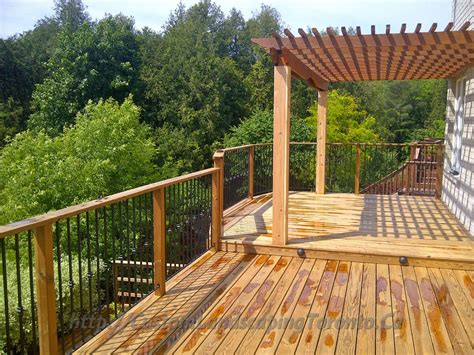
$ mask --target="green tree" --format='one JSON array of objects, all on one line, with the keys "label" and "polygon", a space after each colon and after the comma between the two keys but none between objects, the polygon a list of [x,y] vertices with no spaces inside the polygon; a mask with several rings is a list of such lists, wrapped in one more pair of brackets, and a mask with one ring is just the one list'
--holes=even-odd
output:
[{"label": "green tree", "polygon": [[112,100],[89,103],[82,114],[77,115],[76,124],[57,137],[51,137],[43,132],[36,133],[29,131],[18,134],[12,142],[4,148],[0,155],[0,198],[2,202],[0,209],[0,225],[96,198],[135,187],[151,181],[156,177],[155,168],[153,163],[154,145],[150,135],[150,129],[139,122],[139,109],[129,98],[121,105]]},{"label": "green tree", "polygon": [[[340,93],[336,90],[329,91],[327,115],[327,138],[328,142],[339,142],[343,143],[358,142],[376,142],[380,139],[375,131],[376,119],[360,108],[353,96]],[[312,126],[316,131],[317,115],[317,107],[315,105],[309,109],[312,115],[307,118],[308,125]]]},{"label": "green tree", "polygon": [[[268,143],[273,141],[273,115],[272,111],[257,111],[248,118],[242,121],[239,125],[232,128],[229,133],[225,135],[224,144],[227,147],[238,146],[238,145],[262,143]],[[291,118],[290,139],[293,141],[297,141],[301,142],[306,141],[315,141],[315,132],[314,128],[307,120],[294,117]]]},{"label": "green tree", "polygon": [[[226,31],[226,19],[219,7],[208,1],[203,1],[186,10],[180,6],[170,18],[160,39],[155,42],[155,50],[147,54],[153,58],[144,59],[145,64],[141,71],[141,76],[146,86],[146,120],[157,129],[157,144],[160,148],[157,161],[160,165],[170,160],[178,162],[182,168],[181,172],[191,169],[197,169],[209,163],[212,152],[211,145],[217,140],[222,138],[228,129],[247,114],[247,91],[243,81],[243,73],[230,54],[237,55],[231,41],[232,31]],[[176,140],[170,141],[168,137],[183,138],[178,145]],[[184,146],[190,148],[183,151]],[[167,152],[162,157],[161,152]]]},{"label": "green tree", "polygon": [[75,32],[67,28],[61,32],[58,38],[58,45],[55,53],[48,63],[49,75],[43,83],[38,85],[33,94],[33,104],[36,110],[31,116],[29,123],[30,127],[36,129],[44,129],[49,133],[56,134],[60,133],[64,127],[72,123],[75,115],[89,100],[97,101],[101,98],[112,97],[117,100],[121,101],[135,91],[138,80],[138,47],[133,19],[121,15],[113,16],[109,15],[95,24],[85,23]]}]

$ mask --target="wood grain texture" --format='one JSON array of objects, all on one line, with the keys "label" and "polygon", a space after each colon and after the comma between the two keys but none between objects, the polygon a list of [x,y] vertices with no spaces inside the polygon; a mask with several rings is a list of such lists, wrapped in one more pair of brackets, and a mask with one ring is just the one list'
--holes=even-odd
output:
[{"label": "wood grain texture", "polygon": [[318,95],[317,122],[317,145],[316,168],[316,194],[324,194],[325,190],[326,152],[327,121],[327,111],[328,95],[328,91],[318,91]]},{"label": "wood grain texture", "polygon": [[474,244],[472,238],[455,217],[440,200],[429,196],[411,196],[336,194],[318,195],[312,192],[292,192],[289,196],[289,229],[288,244],[284,247],[272,248],[272,201],[268,195],[261,198],[257,196],[245,209],[226,216],[223,240],[226,250],[233,250],[284,255],[296,255],[296,248],[304,248],[307,256],[364,262],[373,258],[374,262],[399,264],[399,256],[408,256],[411,266],[429,266],[474,270]]},{"label": "wood grain texture", "polygon": [[300,28],[298,32],[300,36],[294,36],[289,30],[285,30],[286,37],[275,35],[271,38],[256,38],[251,40],[268,51],[273,56],[273,61],[290,63],[298,71],[297,75],[305,80],[309,77],[315,77],[321,82],[331,83],[353,81],[434,79],[452,77],[474,61],[474,32],[468,30],[469,22],[456,31],[452,31],[448,25],[444,31],[435,31],[436,26],[432,25],[427,32],[423,32],[420,23],[411,34],[403,26],[400,33],[390,32],[390,26],[386,27],[384,33],[377,34],[375,26],[371,26],[371,34],[363,34],[358,26],[356,35],[350,35],[346,32],[341,35],[335,35],[330,28],[326,30],[328,35],[323,37],[317,28],[312,28],[312,36],[307,35],[306,31]]},{"label": "wood grain texture", "polygon": [[201,262],[193,271],[189,271],[162,297],[153,296],[144,308],[139,302],[134,318],[130,317],[112,332],[107,330],[93,341],[94,347],[84,345],[77,353],[174,353],[215,354],[253,353],[286,354],[291,353],[372,354],[377,352],[386,354],[471,353],[473,334],[469,301],[470,289],[469,283],[460,283],[470,272],[459,270],[417,267],[304,258],[254,255],[250,258],[245,254],[219,252]]},{"label": "wood grain texture", "polygon": [[274,132],[273,149],[273,214],[275,217],[273,225],[273,245],[285,245],[288,239],[288,210],[289,176],[290,134],[290,116],[291,94],[291,67],[280,65],[274,67],[274,113],[273,128]]}]

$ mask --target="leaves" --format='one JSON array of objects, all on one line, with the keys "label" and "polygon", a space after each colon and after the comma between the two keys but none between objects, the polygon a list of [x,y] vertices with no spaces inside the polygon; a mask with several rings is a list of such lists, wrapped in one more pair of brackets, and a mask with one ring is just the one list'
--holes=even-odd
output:
[{"label": "leaves", "polygon": [[37,133],[29,131],[20,134],[0,153],[0,197],[3,203],[0,207],[0,224],[6,223],[92,199],[132,188],[152,181],[156,175],[153,160],[155,149],[150,129],[139,122],[139,109],[128,97],[121,106],[115,100],[100,101],[96,104],[89,103],[82,114],[78,114],[75,125],[65,130],[63,134],[53,138],[42,132]]}]

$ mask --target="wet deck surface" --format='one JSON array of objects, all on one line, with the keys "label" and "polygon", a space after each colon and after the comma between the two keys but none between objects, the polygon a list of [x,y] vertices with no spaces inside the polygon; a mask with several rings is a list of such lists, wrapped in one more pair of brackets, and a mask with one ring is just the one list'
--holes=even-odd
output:
[{"label": "wet deck surface", "polygon": [[[346,253],[359,253],[369,255],[390,255],[397,256],[404,255],[413,257],[446,260],[474,263],[474,244],[473,239],[442,202],[432,197],[419,196],[335,194],[317,195],[312,192],[290,193],[289,206],[289,246]],[[251,203],[227,215],[225,223],[224,243],[269,246],[272,242],[272,201],[270,195],[255,198]]]},{"label": "wet deck surface", "polygon": [[208,256],[180,273],[170,284],[167,294],[162,297],[150,296],[83,347],[79,352],[130,353],[158,352],[183,353],[283,353],[375,353],[424,354],[437,352],[473,354],[474,271],[443,269],[277,256],[218,252]]}]

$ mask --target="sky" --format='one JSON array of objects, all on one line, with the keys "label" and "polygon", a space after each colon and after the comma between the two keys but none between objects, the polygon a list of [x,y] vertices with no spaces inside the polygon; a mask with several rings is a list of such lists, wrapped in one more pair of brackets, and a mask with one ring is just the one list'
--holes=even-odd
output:
[{"label": "sky", "polygon": [[[428,30],[433,22],[438,22],[438,29],[442,30],[451,19],[452,15],[452,0],[268,0],[264,1],[246,0],[214,0],[226,14],[233,6],[241,11],[246,19],[252,16],[253,12],[259,8],[261,2],[275,7],[280,13],[287,28],[295,32],[300,28],[315,27],[319,28],[349,26],[361,26],[362,33],[369,33],[371,25],[376,25],[377,32],[385,32],[385,25],[390,24],[393,32],[399,29],[402,23],[406,23],[409,29],[413,31],[417,22],[424,24],[422,30]],[[146,26],[159,31],[171,12],[176,7],[180,0],[104,0],[100,1],[82,0],[93,19],[100,18],[106,13],[116,14],[120,12],[126,15],[134,17],[138,30]],[[53,0],[0,0],[0,38],[5,38],[32,28],[38,20],[53,13]],[[181,0],[188,7],[197,2],[197,0]]]}]

